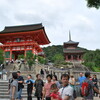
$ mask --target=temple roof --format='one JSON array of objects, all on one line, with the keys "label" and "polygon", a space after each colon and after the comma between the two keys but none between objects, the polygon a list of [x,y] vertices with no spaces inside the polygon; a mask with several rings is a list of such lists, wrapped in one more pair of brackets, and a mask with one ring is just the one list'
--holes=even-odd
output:
[{"label": "temple roof", "polygon": [[84,49],[78,48],[72,49],[68,49],[64,48],[63,51],[65,53],[84,53],[86,51]]},{"label": "temple roof", "polygon": [[31,37],[35,37],[33,38],[36,42],[37,41],[38,44],[41,45],[45,45],[50,43],[50,42],[46,34],[44,26],[43,27],[42,23],[40,23],[38,24],[25,25],[17,26],[9,26],[5,27],[5,29],[4,30],[0,32],[0,42],[3,43],[4,43],[5,39],[6,39],[5,36],[7,36],[7,35],[12,37],[12,38],[16,36],[17,36],[17,39],[19,35],[19,37],[22,36],[30,35]]},{"label": "temple roof", "polygon": [[31,31],[38,30],[39,29],[43,29],[44,27],[43,28],[42,23],[38,23],[40,24],[33,24],[27,25],[13,26],[9,26],[8,28],[8,26],[4,28],[4,30],[0,32],[0,34],[5,33],[18,32]]},{"label": "temple roof", "polygon": [[75,42],[71,40],[67,41],[69,42],[63,42],[66,44],[79,44],[79,42]]}]

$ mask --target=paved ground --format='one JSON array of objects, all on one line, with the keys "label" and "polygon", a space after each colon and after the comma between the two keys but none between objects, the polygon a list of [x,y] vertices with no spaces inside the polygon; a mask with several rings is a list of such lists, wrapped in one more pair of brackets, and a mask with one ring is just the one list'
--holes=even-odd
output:
[{"label": "paved ground", "polygon": [[[100,98],[96,97],[95,96],[94,100],[100,100]],[[80,97],[77,98],[77,99],[74,100],[82,100],[82,98]],[[11,100],[9,99],[1,99],[0,97],[0,100]],[[23,98],[23,100],[27,100],[27,98]],[[33,98],[33,100],[38,100],[35,98]]]}]

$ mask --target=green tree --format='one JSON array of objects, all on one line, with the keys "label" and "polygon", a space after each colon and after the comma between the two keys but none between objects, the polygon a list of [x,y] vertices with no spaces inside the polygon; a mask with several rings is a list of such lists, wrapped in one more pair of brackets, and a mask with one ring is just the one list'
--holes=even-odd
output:
[{"label": "green tree", "polygon": [[38,56],[38,62],[41,64],[45,64],[46,63],[46,59],[44,57]]},{"label": "green tree", "polygon": [[0,63],[1,65],[4,61],[4,54],[2,49],[0,49]]},{"label": "green tree", "polygon": [[53,61],[56,65],[56,63],[60,63],[64,61],[64,58],[62,54],[57,54],[53,56]]},{"label": "green tree", "polygon": [[52,46],[44,47],[43,50],[45,52],[46,58],[52,62],[54,62],[53,57],[57,54],[61,54],[63,57],[63,46],[61,45],[54,45]]},{"label": "green tree", "polygon": [[19,59],[24,59],[25,58],[24,55],[18,55],[18,59],[21,60]]},{"label": "green tree", "polygon": [[34,63],[35,65],[35,55],[33,53],[29,52],[27,52],[26,57],[27,62],[29,66],[29,69],[31,72],[31,68]]},{"label": "green tree", "polygon": [[83,58],[84,60],[84,64],[88,67],[89,67],[94,70],[95,68],[98,69],[100,68],[100,50],[98,49],[94,51],[90,51],[86,52]]},{"label": "green tree", "polygon": [[87,2],[87,6],[90,7],[94,7],[98,9],[100,6],[100,0],[86,0]]}]

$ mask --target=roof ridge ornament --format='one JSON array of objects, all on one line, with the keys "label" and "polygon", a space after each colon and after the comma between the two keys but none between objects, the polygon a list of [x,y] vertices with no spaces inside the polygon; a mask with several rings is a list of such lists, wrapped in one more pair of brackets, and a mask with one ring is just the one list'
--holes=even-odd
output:
[{"label": "roof ridge ornament", "polygon": [[69,41],[71,41],[71,34],[69,29]]}]

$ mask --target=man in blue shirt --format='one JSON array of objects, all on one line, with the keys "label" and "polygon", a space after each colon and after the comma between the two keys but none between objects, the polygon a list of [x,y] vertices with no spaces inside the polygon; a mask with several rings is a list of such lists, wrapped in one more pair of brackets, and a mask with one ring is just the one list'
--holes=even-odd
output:
[{"label": "man in blue shirt", "polygon": [[79,85],[82,86],[82,82],[87,78],[84,76],[83,77],[83,73],[80,73],[80,77],[78,79]]}]

